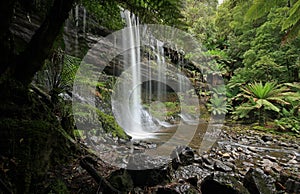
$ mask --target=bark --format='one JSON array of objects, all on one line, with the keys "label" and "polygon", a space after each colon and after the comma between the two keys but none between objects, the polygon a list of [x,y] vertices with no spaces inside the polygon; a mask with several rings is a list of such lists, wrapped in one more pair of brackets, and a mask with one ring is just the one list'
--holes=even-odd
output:
[{"label": "bark", "polygon": [[70,11],[75,0],[55,0],[44,21],[38,30],[36,31],[24,52],[20,54],[16,62],[11,70],[13,77],[17,80],[21,82],[26,86],[31,82],[36,72],[41,69],[44,61],[48,56],[55,40],[61,31],[65,20],[66,20]]}]

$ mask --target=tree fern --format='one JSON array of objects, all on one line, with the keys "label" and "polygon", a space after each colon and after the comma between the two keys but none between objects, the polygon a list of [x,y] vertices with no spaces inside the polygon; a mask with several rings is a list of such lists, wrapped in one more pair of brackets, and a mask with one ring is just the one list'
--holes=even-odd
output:
[{"label": "tree fern", "polygon": [[244,97],[247,101],[243,103],[235,110],[234,114],[239,116],[241,118],[246,117],[251,111],[258,110],[259,114],[259,121],[260,125],[264,125],[266,116],[265,110],[269,110],[273,111],[278,112],[280,111],[279,104],[287,105],[290,103],[286,101],[286,96],[291,95],[291,92],[289,92],[289,88],[279,85],[275,82],[267,82],[264,84],[261,82],[258,83],[256,82],[248,85],[242,88],[242,92],[243,92],[240,96]]}]

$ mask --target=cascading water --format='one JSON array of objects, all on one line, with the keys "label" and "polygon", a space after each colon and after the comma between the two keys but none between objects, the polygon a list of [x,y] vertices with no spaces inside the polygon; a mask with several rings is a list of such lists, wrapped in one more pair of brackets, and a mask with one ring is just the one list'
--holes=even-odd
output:
[{"label": "cascading water", "polygon": [[[142,97],[146,95],[151,109],[151,103],[153,94],[151,82],[152,70],[151,64],[149,57],[146,64],[142,61],[140,47],[142,32],[140,31],[138,18],[127,10],[122,12],[122,16],[125,20],[127,27],[122,33],[122,47],[125,52],[122,55],[124,66],[124,71],[120,77],[118,87],[115,91],[120,91],[121,95],[113,102],[115,110],[119,112],[116,119],[121,122],[119,123],[126,132],[134,138],[149,138],[162,126],[171,126],[171,125],[158,118],[154,118],[144,107]],[[156,95],[155,100],[161,102],[164,100],[166,92],[166,86],[160,83],[166,83],[165,61],[163,50],[163,43],[149,36],[149,46],[151,47],[155,54],[157,68],[155,71],[158,83],[155,89]],[[142,94],[142,76],[145,80],[145,75],[150,81],[146,92],[144,88]]]}]

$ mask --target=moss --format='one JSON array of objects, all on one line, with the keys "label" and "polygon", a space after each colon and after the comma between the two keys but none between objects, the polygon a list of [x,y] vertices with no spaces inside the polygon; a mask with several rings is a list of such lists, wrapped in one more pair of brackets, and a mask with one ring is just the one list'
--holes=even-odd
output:
[{"label": "moss", "polygon": [[113,136],[122,138],[124,139],[128,139],[129,137],[124,131],[116,122],[113,116],[108,115],[104,113],[99,110],[97,110],[97,113],[102,124],[103,129],[107,132],[112,134]]},{"label": "moss", "polygon": [[94,107],[86,104],[78,104],[73,106],[73,108],[74,116],[77,122],[77,127],[80,129],[92,131],[103,130],[103,132],[109,133],[113,135],[115,137],[123,138],[124,139],[128,139],[130,138],[119,125],[118,125],[113,116],[106,114]]}]

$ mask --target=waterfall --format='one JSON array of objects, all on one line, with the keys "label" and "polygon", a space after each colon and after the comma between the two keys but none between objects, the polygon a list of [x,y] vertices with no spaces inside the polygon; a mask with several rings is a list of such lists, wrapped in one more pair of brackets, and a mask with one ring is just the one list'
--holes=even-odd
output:
[{"label": "waterfall", "polygon": [[83,7],[83,33],[84,37],[86,33],[86,9],[87,8]]},{"label": "waterfall", "polygon": [[[163,47],[163,42],[157,40],[152,36],[148,34],[144,34],[146,30],[140,29],[138,17],[127,10],[123,10],[122,16],[125,20],[127,27],[122,32],[122,42],[121,46],[123,51],[122,56],[124,66],[124,70],[118,80],[119,80],[115,87],[115,91],[118,95],[112,103],[114,108],[113,112],[117,110],[116,119],[125,131],[134,138],[149,138],[163,126],[166,127],[171,126],[162,119],[155,118],[151,113],[151,105],[154,91],[153,88],[152,79],[158,82],[156,88],[155,87],[156,96],[155,100],[161,103],[165,100],[166,90],[166,75],[165,61]],[[150,56],[145,60],[141,55],[141,41],[149,41],[148,45],[155,54],[155,61],[157,68],[155,69],[152,65]],[[143,88],[142,85],[145,80],[148,82]],[[150,105],[148,110],[143,103]],[[153,74],[157,74],[155,78],[151,78]]]},{"label": "waterfall", "polygon": [[164,101],[165,101],[166,95],[166,85],[165,87],[166,80],[166,76],[165,61],[163,48],[163,44],[161,41],[157,40],[156,41],[157,56],[158,74],[158,82],[157,94],[158,98],[157,100],[161,102]]}]

